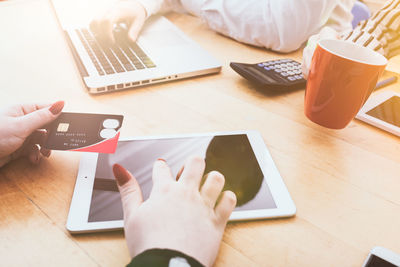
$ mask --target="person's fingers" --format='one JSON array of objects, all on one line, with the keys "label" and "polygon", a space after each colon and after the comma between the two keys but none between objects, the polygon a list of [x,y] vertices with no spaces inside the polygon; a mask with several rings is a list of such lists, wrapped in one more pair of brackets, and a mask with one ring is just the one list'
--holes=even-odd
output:
[{"label": "person's fingers", "polygon": [[28,142],[31,144],[37,144],[42,145],[46,142],[47,136],[47,131],[42,129],[39,129],[35,131],[29,136],[29,138]]},{"label": "person's fingers", "polygon": [[224,186],[225,181],[224,176],[220,173],[216,171],[213,171],[208,174],[204,183],[202,187],[201,188],[200,192],[206,204],[211,207],[214,208],[214,207],[219,196]]},{"label": "person's fingers", "polygon": [[176,181],[178,181],[181,176],[184,169],[184,166],[182,166],[180,170],[178,172],[176,176]]},{"label": "person's fingers", "polygon": [[231,191],[224,191],[221,198],[219,202],[215,208],[215,212],[217,217],[224,226],[227,222],[236,205],[236,195]]},{"label": "person's fingers", "polygon": [[64,100],[56,102],[48,108],[43,108],[32,112],[26,115],[16,118],[19,120],[21,132],[24,137],[28,137],[30,135],[36,130],[41,128],[56,119],[61,112],[64,106]]},{"label": "person's fingers", "polygon": [[115,41],[113,33],[113,29],[114,25],[117,21],[118,17],[113,15],[113,13],[112,13],[109,15],[104,17],[99,26],[98,35],[104,40],[111,43],[114,43]]},{"label": "person's fingers", "polygon": [[121,199],[123,207],[124,216],[128,216],[142,204],[143,200],[142,193],[139,185],[137,181],[133,175],[123,167],[118,164],[113,164],[113,172],[116,179],[119,190],[121,195]]},{"label": "person's fingers", "polygon": [[136,42],[140,32],[145,22],[146,17],[145,14],[146,13],[144,13],[136,16],[134,20],[132,22],[129,29],[128,34],[129,39],[133,41],[134,42]]},{"label": "person's fingers", "polygon": [[28,155],[27,156],[30,162],[34,164],[38,164],[40,162],[41,154],[38,146],[36,145],[32,145],[29,149]]},{"label": "person's fingers", "polygon": [[44,102],[42,103],[28,103],[21,105],[21,108],[24,114],[25,115],[26,115],[40,109],[46,108],[50,107],[52,103]]},{"label": "person's fingers", "polygon": [[51,154],[51,150],[43,148],[44,147],[41,147],[40,152],[43,156],[48,158],[48,156],[49,158]]},{"label": "person's fingers", "polygon": [[316,48],[317,43],[319,39],[319,35],[313,35],[309,40],[306,46],[303,51],[302,64],[301,66],[303,75],[303,76],[306,80],[308,77],[309,72],[313,55]]},{"label": "person's fingers", "polygon": [[194,187],[199,188],[200,182],[203,176],[204,171],[205,167],[205,162],[203,158],[194,156],[196,157],[193,157],[189,158],[185,164],[184,169],[181,176],[180,177],[179,182],[181,182]]},{"label": "person's fingers", "polygon": [[29,154],[31,151],[32,146],[40,145],[40,153],[41,154],[46,157],[49,157],[51,153],[51,150],[45,148],[41,146],[43,146],[47,138],[47,131],[45,130],[39,130],[41,129],[34,131],[26,140],[23,146],[25,147],[23,154]]},{"label": "person's fingers", "polygon": [[90,30],[96,35],[97,34],[100,32],[100,21],[101,21],[103,16],[99,17],[97,17],[92,20],[89,25]]},{"label": "person's fingers", "polygon": [[166,160],[160,159],[159,159],[154,163],[153,168],[152,178],[153,180],[153,186],[155,187],[161,184],[168,182],[174,181],[170,168],[165,161]]},{"label": "person's fingers", "polygon": [[302,68],[303,76],[306,80],[308,77],[309,73],[313,56],[315,50],[317,46],[317,44],[320,40],[329,39],[339,39],[339,35],[337,31],[332,28],[328,26],[327,26],[323,28],[322,28],[320,32],[310,37],[308,41],[306,46],[303,51]]}]

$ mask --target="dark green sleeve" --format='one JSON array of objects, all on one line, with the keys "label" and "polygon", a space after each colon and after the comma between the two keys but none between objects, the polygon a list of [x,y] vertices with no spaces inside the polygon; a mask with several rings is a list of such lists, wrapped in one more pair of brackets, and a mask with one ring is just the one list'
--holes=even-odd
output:
[{"label": "dark green sleeve", "polygon": [[[133,258],[131,262],[126,267],[140,267],[144,266],[149,267],[169,267],[171,262],[171,267],[173,267],[174,263],[178,262],[182,264],[186,264],[191,267],[205,267],[195,259],[189,256],[178,251],[171,250],[167,249],[151,249],[145,251]],[[186,266],[184,265],[178,265],[181,266]]]}]

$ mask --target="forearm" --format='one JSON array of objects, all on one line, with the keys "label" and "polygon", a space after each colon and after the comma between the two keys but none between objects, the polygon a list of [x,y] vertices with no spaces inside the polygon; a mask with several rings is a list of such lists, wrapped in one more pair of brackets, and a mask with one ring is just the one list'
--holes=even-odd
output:
[{"label": "forearm", "polygon": [[400,0],[390,0],[368,20],[362,22],[352,31],[343,35],[343,39],[351,41],[366,47],[368,47],[380,53],[389,58],[400,53],[400,36],[399,32],[400,28]]}]

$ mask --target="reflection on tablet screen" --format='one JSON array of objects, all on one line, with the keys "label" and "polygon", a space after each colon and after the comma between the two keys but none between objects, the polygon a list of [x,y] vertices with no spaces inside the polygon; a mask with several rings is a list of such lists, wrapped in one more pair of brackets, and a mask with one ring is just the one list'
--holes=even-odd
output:
[{"label": "reflection on tablet screen", "polygon": [[237,135],[209,136],[148,140],[120,141],[115,154],[99,154],[96,171],[93,191],[89,214],[88,222],[123,220],[122,206],[117,186],[112,171],[113,164],[117,163],[128,169],[137,178],[145,200],[149,197],[152,186],[152,171],[153,163],[159,158],[165,159],[170,167],[174,177],[181,168],[188,157],[195,155],[204,157],[206,161],[206,167],[205,174],[214,170],[221,172],[225,177],[225,183],[224,190],[234,191],[237,197],[237,206],[235,210],[252,210],[277,208],[270,192],[246,134]]},{"label": "reflection on tablet screen", "polygon": [[389,99],[372,109],[365,114],[367,114],[376,118],[384,121],[395,126],[400,127],[400,97],[396,96],[394,96]]}]

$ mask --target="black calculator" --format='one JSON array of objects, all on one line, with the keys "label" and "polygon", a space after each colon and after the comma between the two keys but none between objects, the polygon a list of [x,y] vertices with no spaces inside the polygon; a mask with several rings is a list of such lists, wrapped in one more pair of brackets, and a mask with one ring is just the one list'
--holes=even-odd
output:
[{"label": "black calculator", "polygon": [[266,88],[275,89],[282,89],[287,90],[304,88],[306,84],[306,81],[303,77],[300,63],[290,59],[281,59],[277,60],[273,60],[259,63],[255,64],[250,64],[231,62],[230,65],[232,69],[245,78],[257,84]]}]

